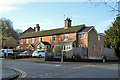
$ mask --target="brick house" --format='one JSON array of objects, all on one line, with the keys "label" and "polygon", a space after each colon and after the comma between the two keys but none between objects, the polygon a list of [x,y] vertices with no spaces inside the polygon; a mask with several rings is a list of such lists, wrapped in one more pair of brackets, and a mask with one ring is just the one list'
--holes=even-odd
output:
[{"label": "brick house", "polygon": [[[104,34],[98,33],[97,32],[95,28],[93,27],[95,26],[86,26],[85,24],[73,26],[71,26],[71,22],[73,22],[69,19],[71,18],[67,18],[65,21],[65,27],[63,28],[54,29],[50,30],[46,30],[40,31],[40,27],[39,24],[36,24],[35,28],[32,30],[25,30],[27,31],[23,33],[20,37],[19,44],[20,42],[20,48],[22,49],[26,49],[30,47],[32,47],[32,49],[36,49],[34,50],[40,49],[51,48],[55,46],[53,45],[58,45],[62,46],[63,50],[64,51],[66,52],[70,50],[74,47],[84,47],[88,48],[88,55],[89,57],[98,56],[102,55],[104,52]],[[30,27],[29,29],[31,29]],[[28,31],[30,32],[27,32]]]}]

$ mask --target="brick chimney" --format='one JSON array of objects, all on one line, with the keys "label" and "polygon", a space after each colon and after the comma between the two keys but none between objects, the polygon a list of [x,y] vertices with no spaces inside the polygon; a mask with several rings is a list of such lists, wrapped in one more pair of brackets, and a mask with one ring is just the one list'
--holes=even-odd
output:
[{"label": "brick chimney", "polygon": [[35,32],[36,32],[40,31],[40,27],[39,24],[36,24],[35,28]]},{"label": "brick chimney", "polygon": [[69,28],[70,26],[71,28],[71,22],[70,18],[66,18],[65,23],[65,29]]}]

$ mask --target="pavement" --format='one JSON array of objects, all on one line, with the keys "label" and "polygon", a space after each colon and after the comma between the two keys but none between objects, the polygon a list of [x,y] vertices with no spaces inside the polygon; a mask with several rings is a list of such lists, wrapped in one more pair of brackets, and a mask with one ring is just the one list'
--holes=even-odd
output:
[{"label": "pavement", "polygon": [[2,68],[2,78],[3,80],[6,79],[13,79],[17,77],[18,76],[19,76],[18,72],[15,70],[11,68],[3,67]]}]

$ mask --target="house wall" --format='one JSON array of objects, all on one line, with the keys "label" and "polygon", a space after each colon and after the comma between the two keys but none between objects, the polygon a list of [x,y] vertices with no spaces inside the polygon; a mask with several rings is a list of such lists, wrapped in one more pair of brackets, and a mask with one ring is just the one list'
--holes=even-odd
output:
[{"label": "house wall", "polygon": [[80,39],[80,34],[82,33],[79,33],[78,38],[78,46],[77,44],[78,48],[80,44],[84,44],[87,49],[88,46],[88,33],[83,33],[84,35],[84,39]]},{"label": "house wall", "polygon": [[[62,34],[58,35],[53,35],[56,36],[55,39],[54,43],[52,40],[52,36],[44,36],[42,37],[42,41],[44,41],[49,42],[52,46],[56,45],[61,41],[68,41],[66,40],[64,40],[64,35],[66,34]],[[34,41],[34,43],[31,43],[31,39],[33,38],[28,38],[29,40],[27,45],[26,43],[26,39],[23,39],[23,43],[22,45],[20,40],[19,39],[20,44],[20,48],[23,47],[21,48],[26,49],[26,47],[30,45],[30,44],[37,45],[39,41],[39,37],[36,37]],[[68,33],[68,40],[72,40],[76,40],[76,33]],[[35,49],[37,48],[36,46]]]},{"label": "house wall", "polygon": [[[100,40],[98,40],[98,35],[93,28],[88,34],[88,57],[91,58],[97,58],[101,57],[104,53],[104,37],[102,36],[100,36]],[[93,46],[95,46],[95,51],[93,50]],[[102,51],[100,50],[100,46],[102,46]]]}]

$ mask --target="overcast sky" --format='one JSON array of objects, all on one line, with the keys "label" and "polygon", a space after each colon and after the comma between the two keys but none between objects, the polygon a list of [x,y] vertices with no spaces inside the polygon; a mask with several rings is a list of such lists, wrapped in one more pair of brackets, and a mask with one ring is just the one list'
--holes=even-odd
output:
[{"label": "overcast sky", "polygon": [[[108,6],[104,5],[101,3],[97,3],[97,4],[90,2],[85,2],[74,0],[77,2],[72,2],[72,0],[71,0],[68,2],[48,2],[43,2],[39,0],[2,0],[4,1],[0,1],[0,16],[1,18],[4,17],[11,20],[13,23],[13,27],[16,29],[20,29],[24,31],[25,30],[30,27],[34,27],[36,25],[34,24],[39,24],[41,28],[41,29],[45,30],[48,29],[52,29],[57,28],[64,27],[64,21],[66,17],[70,17],[72,21],[72,25],[79,25],[84,24],[87,26],[94,26],[98,32],[103,32],[110,27],[111,22],[116,18],[117,12],[111,11],[111,8]],[[109,5],[118,7],[117,6],[115,3],[116,2],[110,2]]]}]

